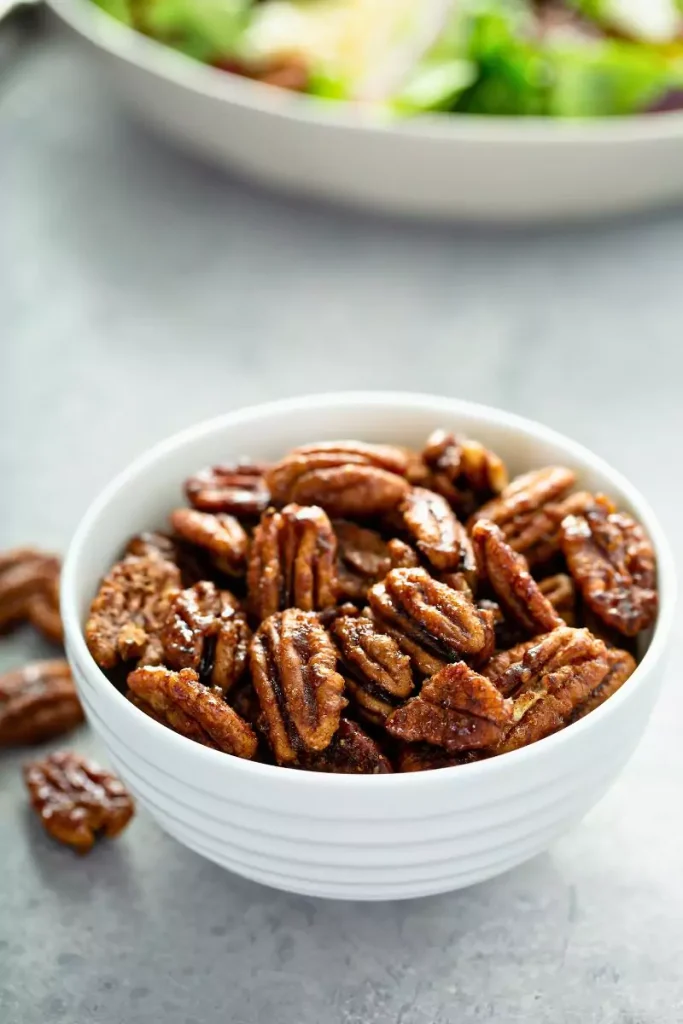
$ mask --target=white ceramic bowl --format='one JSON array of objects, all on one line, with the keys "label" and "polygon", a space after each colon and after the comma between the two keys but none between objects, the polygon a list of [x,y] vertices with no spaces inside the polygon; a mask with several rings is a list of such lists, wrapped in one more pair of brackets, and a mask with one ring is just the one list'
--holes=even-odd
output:
[{"label": "white ceramic bowl", "polygon": [[[372,900],[412,897],[464,887],[499,874],[542,851],[595,804],[632,754],[656,700],[673,613],[675,584],[670,551],[651,509],[634,487],[595,455],[559,434],[510,414],[456,400],[411,394],[353,393],[299,398],[234,412],[190,429],[158,445],[127,468],[95,501],[76,532],[63,573],[62,600],[67,652],[88,717],[125,781],[164,830],[198,853],[245,877],[285,890],[324,897]],[[489,444],[515,472],[557,462],[577,469],[582,486],[604,490],[643,522],[654,543],[659,561],[661,608],[650,646],[636,672],[610,700],[578,723],[529,747],[484,762],[430,772],[367,777],[308,773],[244,761],[193,743],[143,715],[118,692],[93,661],[83,639],[82,624],[99,581],[132,533],[161,525],[181,497],[181,482],[200,466],[248,454],[257,459],[277,458],[291,446],[313,440],[349,437],[417,445],[437,426],[458,429]]]},{"label": "white ceramic bowl", "polygon": [[464,116],[425,116],[388,124],[373,111],[361,112],[348,105],[328,105],[204,66],[134,32],[103,13],[89,0],[48,0],[59,16],[90,46],[102,75],[143,118],[191,149],[262,180],[308,195],[328,197],[380,210],[425,216],[514,222],[583,217],[641,209],[683,199],[683,112],[574,122],[537,118],[507,118]]}]

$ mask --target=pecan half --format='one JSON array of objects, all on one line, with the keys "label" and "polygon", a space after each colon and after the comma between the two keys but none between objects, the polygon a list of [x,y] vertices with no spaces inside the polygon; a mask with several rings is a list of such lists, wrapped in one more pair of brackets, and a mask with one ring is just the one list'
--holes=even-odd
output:
[{"label": "pecan half", "polygon": [[384,774],[393,772],[390,762],[373,739],[364,732],[359,725],[350,720],[342,718],[338,730],[328,747],[321,753],[312,756],[305,763],[306,768],[311,771],[344,774]]},{"label": "pecan half", "polygon": [[241,758],[250,759],[256,754],[257,739],[251,727],[223,700],[220,692],[208,688],[201,683],[196,672],[190,669],[175,672],[160,666],[146,666],[131,672],[128,678],[128,685],[134,696],[151,707],[157,717],[175,731],[198,742]]},{"label": "pecan half", "polygon": [[347,703],[343,696],[344,680],[336,670],[336,650],[326,632],[314,614],[291,608],[266,618],[252,638],[250,656],[253,683],[263,712],[265,727],[278,764],[292,764],[311,752],[324,750],[329,744],[339,725],[341,711]]},{"label": "pecan half", "polygon": [[425,682],[419,695],[412,698],[388,717],[385,726],[390,735],[409,743],[424,742],[440,747],[451,753],[494,746],[501,741],[512,720],[512,708],[493,683],[464,664],[460,662],[445,667]]},{"label": "pecan half", "polygon": [[472,586],[476,580],[476,565],[471,543],[465,527],[459,522],[446,499],[439,494],[425,488],[413,487],[404,498],[399,509],[407,530],[416,543],[418,549],[434,569],[444,572],[461,572]]},{"label": "pecan half", "polygon": [[296,448],[270,470],[265,477],[274,501],[279,504],[290,502],[320,505],[333,515],[341,518],[359,516],[363,517],[379,515],[396,507],[410,486],[405,478],[409,463],[405,451],[391,446],[365,444],[360,441],[319,443]]},{"label": "pecan half", "polygon": [[157,556],[175,564],[179,568],[183,585],[189,587],[211,575],[213,568],[208,552],[199,549],[177,538],[173,538],[166,534],[154,531],[146,531],[132,537],[127,544],[124,554],[142,557]]},{"label": "pecan half", "polygon": [[203,683],[216,686],[225,694],[240,679],[246,666],[250,633],[245,614],[241,611],[239,603],[229,592],[221,591],[211,582],[204,581],[177,594],[171,602],[167,617],[160,634],[165,665],[176,670],[187,668],[194,669]]},{"label": "pecan half", "polygon": [[234,516],[249,518],[258,516],[270,505],[270,492],[265,482],[264,475],[269,467],[264,464],[239,463],[205,468],[187,480],[185,488],[188,499],[197,510],[213,513],[228,513]]},{"label": "pecan half", "polygon": [[547,632],[562,624],[561,618],[528,571],[524,558],[516,553],[504,539],[502,531],[490,521],[483,520],[474,525],[472,537],[480,575],[488,581],[505,613],[514,619],[528,634],[535,635]]},{"label": "pecan half", "polygon": [[342,663],[347,679],[347,687],[359,708],[370,720],[381,724],[387,716],[409,696],[414,688],[414,684],[408,656],[402,652],[397,642],[390,636],[378,631],[370,619],[362,617],[358,618],[340,617],[332,625],[332,633],[341,654]]},{"label": "pecan half", "polygon": [[0,555],[0,631],[8,630],[30,616],[31,605],[34,599],[46,595],[49,601],[49,590],[59,578],[60,562],[58,558],[44,553],[32,548],[19,548]]},{"label": "pecan half", "polygon": [[0,676],[0,746],[26,745],[41,742],[67,732],[83,721],[83,713],[67,662],[63,660],[34,662]]},{"label": "pecan half", "polygon": [[570,515],[562,522],[561,533],[562,549],[571,573],[580,588],[584,601],[605,623],[627,636],[632,637],[652,624],[656,618],[658,603],[656,588],[656,564],[654,550],[642,526],[624,513],[615,513],[599,499],[582,515]]},{"label": "pecan half", "polygon": [[391,564],[389,568],[414,568],[419,567],[420,563],[418,555],[410,545],[398,538],[393,538],[387,542],[387,548]]},{"label": "pecan half", "polygon": [[24,776],[32,805],[47,832],[60,842],[72,846],[80,853],[89,853],[99,833],[111,838],[120,834],[134,815],[133,801],[117,778],[91,761],[73,752],[60,751],[27,765],[24,770]]},{"label": "pecan half", "polygon": [[431,674],[445,663],[477,655],[489,647],[492,641],[493,624],[491,616],[476,607],[468,596],[434,579],[423,569],[395,569],[390,572],[382,583],[371,588],[368,597],[373,616],[381,628],[395,637],[404,652],[409,654],[421,673]]},{"label": "pecan half", "polygon": [[609,667],[607,673],[603,679],[584,701],[574,710],[567,723],[573,722],[585,716],[603,703],[616,692],[633,673],[637,666],[634,658],[629,652],[613,648],[606,651],[606,659]]},{"label": "pecan half", "polygon": [[500,527],[506,540],[514,550],[525,555],[530,565],[541,564],[548,561],[560,550],[560,524],[566,515],[582,511],[593,503],[594,499],[588,492],[568,493],[575,482],[575,474],[567,468],[550,466],[525,474],[514,479],[499,496],[480,508],[473,517],[471,523],[482,519],[489,520]]},{"label": "pecan half", "polygon": [[393,565],[393,559],[388,544],[377,531],[365,528],[353,522],[342,520],[335,520],[333,524],[338,543],[337,571],[340,596],[359,602],[366,597],[369,587],[383,578]]},{"label": "pecan half", "polygon": [[28,618],[32,626],[40,632],[46,640],[56,645],[62,645],[64,636],[63,625],[60,610],[59,584],[60,586],[59,570],[46,580],[42,588],[30,598],[27,607]]},{"label": "pecan half", "polygon": [[482,758],[486,755],[481,751],[468,751],[457,753],[449,753],[442,749],[425,743],[417,744],[401,744],[396,760],[398,772],[414,772],[432,770],[463,765]]},{"label": "pecan half", "polygon": [[246,569],[248,549],[248,536],[236,517],[222,513],[215,514],[182,508],[171,513],[170,520],[173,528],[179,536],[190,544],[208,552],[214,564],[219,571],[234,576],[243,575]]},{"label": "pecan half", "polygon": [[306,611],[320,610],[334,605],[337,599],[336,538],[327,514],[320,507],[289,504],[279,512],[271,509],[264,514],[254,534],[247,576],[247,585],[250,609],[260,620],[286,607],[294,606]]},{"label": "pecan half", "polygon": [[567,626],[575,626],[577,617],[576,610],[576,590],[572,577],[564,573],[558,573],[538,581],[538,588],[547,599]]},{"label": "pecan half", "polygon": [[483,502],[502,491],[507,486],[508,478],[506,467],[500,458],[477,441],[457,436],[444,430],[440,429],[433,432],[428,439],[422,454],[424,462],[430,470],[429,487],[443,496],[463,517],[467,517]]},{"label": "pecan half", "polygon": [[161,653],[158,637],[172,598],[181,586],[180,571],[176,565],[157,555],[142,557],[128,556],[114,565],[101,584],[97,595],[92,603],[85,629],[85,637],[92,656],[101,668],[111,669],[120,661],[140,659],[150,662],[158,661]]}]

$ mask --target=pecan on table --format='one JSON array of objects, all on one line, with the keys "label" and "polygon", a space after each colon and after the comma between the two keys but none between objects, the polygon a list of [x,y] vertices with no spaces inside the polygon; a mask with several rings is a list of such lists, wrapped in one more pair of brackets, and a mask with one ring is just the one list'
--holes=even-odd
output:
[{"label": "pecan on table", "polygon": [[247,534],[238,520],[233,516],[223,513],[214,514],[193,509],[180,508],[171,513],[170,520],[173,529],[184,541],[208,553],[214,565],[220,572],[233,576],[242,576],[246,569],[249,542]]},{"label": "pecan on table", "polygon": [[176,672],[161,666],[144,666],[130,673],[128,683],[131,692],[128,697],[139,706],[141,701],[150,706],[155,716],[175,731],[199,743],[245,759],[253,759],[257,748],[257,738],[252,728],[222,698],[221,692],[203,685],[194,669],[186,669]]},{"label": "pecan on table", "polygon": [[305,763],[306,768],[311,771],[344,774],[384,774],[393,772],[390,762],[382,752],[378,744],[355,722],[342,717],[339,727],[332,740],[325,750],[308,758]]},{"label": "pecan on table", "polygon": [[477,510],[470,521],[470,529],[474,522],[484,519],[493,522],[501,528],[505,539],[514,550],[524,555],[530,565],[540,565],[550,560],[560,549],[560,524],[566,515],[583,510],[594,501],[593,496],[586,492],[568,494],[575,482],[575,474],[568,468],[551,466],[527,473],[512,480],[500,495]]},{"label": "pecan on table", "polygon": [[291,608],[266,618],[252,638],[250,656],[253,683],[263,712],[265,728],[278,765],[292,764],[314,752],[322,751],[329,745],[339,725],[341,712],[347,703],[343,695],[344,679],[336,670],[337,652],[325,630],[314,614]]},{"label": "pecan on table", "polygon": [[538,588],[547,599],[567,626],[575,626],[577,617],[576,600],[576,589],[573,579],[565,573],[558,573],[538,580]]},{"label": "pecan on table", "polygon": [[405,478],[409,462],[405,452],[397,447],[350,441],[313,444],[296,448],[266,474],[266,481],[271,491],[273,501],[280,505],[289,502],[318,505],[336,517],[364,517],[380,515],[396,507],[410,486]]},{"label": "pecan on table", "polygon": [[421,674],[431,675],[445,663],[479,655],[491,648],[493,641],[493,622],[490,613],[478,609],[467,595],[433,579],[424,569],[392,569],[383,582],[370,589],[368,597],[373,616],[381,629],[393,636]]},{"label": "pecan on table", "polygon": [[445,667],[425,682],[419,695],[412,698],[390,715],[385,724],[388,733],[397,739],[410,743],[425,742],[442,748],[450,753],[494,746],[502,740],[512,720],[511,705],[490,680],[471,669],[463,661]]},{"label": "pecan on table", "polygon": [[63,660],[51,660],[31,663],[0,676],[0,746],[27,745],[41,742],[67,732],[83,721],[83,713],[67,662]]},{"label": "pecan on table", "polygon": [[56,557],[32,548],[18,548],[0,555],[0,631],[8,630],[29,617],[32,601],[44,595],[50,601],[50,589],[59,578],[60,562]]},{"label": "pecan on table", "polygon": [[427,440],[422,457],[430,473],[428,486],[443,496],[464,519],[473,513],[478,506],[503,490],[508,484],[507,470],[501,459],[478,442],[467,438],[459,437],[440,428],[433,432]]},{"label": "pecan on table", "polygon": [[482,758],[486,755],[481,751],[466,751],[458,753],[448,753],[443,749],[424,743],[401,744],[396,759],[397,768],[399,772],[414,772],[432,770],[463,765]]},{"label": "pecan on table", "polygon": [[254,533],[247,575],[247,583],[250,611],[261,620],[289,606],[294,606],[306,611],[322,610],[335,604],[337,598],[336,537],[327,514],[320,507],[289,504],[280,511],[269,509],[263,516]]},{"label": "pecan on table", "polygon": [[181,587],[181,575],[177,566],[157,554],[145,556],[128,556],[114,565],[102,582],[97,595],[92,603],[85,629],[86,642],[94,659],[101,668],[111,669],[120,661],[136,659],[152,664],[160,660],[161,650],[158,635],[166,617],[171,600]]},{"label": "pecan on table", "polygon": [[465,528],[457,519],[447,500],[439,494],[425,488],[413,487],[406,495],[399,507],[406,529],[414,540],[418,549],[434,569],[441,572],[460,572],[472,587],[476,581],[476,565],[470,539]]},{"label": "pecan on table", "polygon": [[562,549],[571,573],[580,589],[587,606],[609,626],[630,638],[652,625],[656,617],[658,605],[656,586],[656,562],[653,548],[643,528],[625,513],[616,513],[599,497],[583,515],[571,515],[562,521],[561,534]]},{"label": "pecan on table", "polygon": [[472,539],[479,569],[480,576],[488,581],[505,613],[520,625],[528,634],[535,635],[548,632],[564,622],[528,571],[524,558],[515,552],[505,540],[499,527],[489,521],[483,520],[475,524],[472,533]]},{"label": "pecan on table", "polygon": [[93,762],[73,752],[60,751],[27,765],[24,770],[24,776],[32,805],[47,832],[58,841],[74,847],[80,854],[89,852],[99,834],[112,838],[122,832],[134,814],[134,804],[121,782],[111,773],[101,768]]},{"label": "pecan on table", "polygon": [[263,477],[269,466],[244,462],[235,464],[207,467],[188,479],[185,486],[186,494],[191,504],[198,510],[213,513],[228,513],[239,518],[249,518],[258,517],[270,504],[270,493]]},{"label": "pecan on table", "polygon": [[63,644],[64,632],[60,609],[60,597],[59,592],[60,584],[59,569],[46,579],[42,588],[29,599],[27,607],[28,619],[32,626],[41,633],[44,638],[55,645]]},{"label": "pecan on table", "polygon": [[388,544],[378,532],[346,520],[334,520],[333,527],[338,541],[337,575],[340,596],[353,601],[361,601],[365,599],[369,587],[382,579],[395,564]]},{"label": "pecan on table", "polygon": [[189,668],[195,670],[203,683],[217,687],[225,694],[241,678],[247,663],[250,632],[245,615],[235,597],[227,591],[220,591],[212,582],[204,581],[177,594],[173,599],[160,634],[164,664],[175,670]]},{"label": "pecan on table", "polygon": [[607,673],[603,679],[584,701],[576,707],[568,721],[573,722],[587,715],[615,693],[633,673],[637,666],[634,658],[629,652],[619,649],[607,649],[606,656],[609,668]]},{"label": "pecan on table", "polygon": [[390,636],[378,631],[370,619],[363,617],[356,618],[340,617],[332,623],[331,631],[339,649],[348,689],[360,712],[370,720],[381,724],[392,711],[409,697],[414,688],[414,684],[408,656],[402,652],[397,642]]}]

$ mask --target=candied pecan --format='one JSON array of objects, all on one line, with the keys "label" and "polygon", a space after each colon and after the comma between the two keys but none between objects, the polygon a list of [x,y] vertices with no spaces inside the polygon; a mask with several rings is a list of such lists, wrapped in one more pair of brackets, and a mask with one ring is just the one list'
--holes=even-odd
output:
[{"label": "candied pecan", "polygon": [[637,667],[635,660],[629,652],[615,648],[606,650],[606,658],[609,667],[608,673],[594,690],[590,694],[572,713],[569,722],[573,722],[587,715],[615,693],[633,673]]},{"label": "candied pecan", "polygon": [[417,554],[411,546],[398,538],[393,538],[387,542],[387,548],[391,563],[390,568],[414,568],[419,567],[420,562]]},{"label": "candied pecan", "polygon": [[395,447],[350,441],[321,443],[296,448],[266,474],[266,481],[277,504],[292,502],[320,505],[332,515],[340,517],[368,516],[379,515],[396,507],[410,486],[405,478],[408,467],[408,459],[404,451]]},{"label": "candied pecan", "polygon": [[154,531],[146,531],[132,537],[125,548],[124,555],[147,556],[157,556],[177,565],[181,574],[182,585],[188,587],[210,577],[215,569],[207,552],[166,534]]},{"label": "candied pecan", "polygon": [[414,688],[410,660],[392,637],[377,630],[369,618],[340,617],[332,624],[332,633],[341,653],[342,664],[347,678],[347,686],[359,709],[372,721],[382,723],[387,716],[408,697]]},{"label": "candied pecan", "polygon": [[563,622],[528,571],[524,558],[516,553],[504,539],[501,529],[490,521],[483,520],[474,525],[472,536],[480,575],[489,582],[499,602],[507,614],[520,624],[523,629],[532,635],[548,632]]},{"label": "candied pecan", "polygon": [[538,581],[538,587],[568,627],[576,625],[576,589],[572,578],[564,573],[558,573]]},{"label": "candied pecan", "polygon": [[257,751],[257,739],[251,727],[223,700],[220,692],[204,686],[193,669],[185,669],[175,672],[160,666],[145,666],[132,671],[128,678],[128,685],[135,696],[149,705],[160,718],[175,731],[205,745],[245,759],[251,759]]},{"label": "candied pecan", "polygon": [[75,752],[59,751],[24,767],[24,776],[32,805],[47,832],[58,841],[74,847],[80,854],[89,852],[99,834],[112,838],[121,833],[134,814],[134,803],[117,777]]},{"label": "candied pecan", "polygon": [[442,749],[425,743],[416,744],[401,744],[396,760],[398,772],[412,772],[432,770],[463,765],[482,758],[487,755],[481,751],[468,751],[452,754]]},{"label": "candied pecan", "polygon": [[327,514],[320,507],[289,504],[279,512],[271,508],[264,514],[254,534],[247,576],[250,610],[261,620],[286,607],[294,606],[306,611],[321,610],[335,604],[337,596],[336,538]]},{"label": "candied pecan", "polygon": [[305,762],[305,767],[311,771],[345,774],[384,774],[393,772],[390,762],[373,739],[365,733],[358,724],[342,717],[337,731],[330,744],[320,753],[309,757]]},{"label": "candied pecan", "polygon": [[213,514],[185,508],[173,511],[170,518],[173,528],[181,538],[190,544],[208,552],[216,569],[229,575],[238,576],[243,575],[246,568],[249,541],[245,530],[235,517],[224,513]]},{"label": "candied pecan", "polygon": [[413,487],[406,495],[399,508],[406,528],[414,540],[419,551],[423,554],[434,569],[444,572],[462,572],[470,584],[474,584],[476,577],[476,565],[471,543],[465,527],[458,521],[449,504],[443,496],[425,488]]},{"label": "candied pecan", "polygon": [[32,548],[19,548],[0,555],[0,632],[9,629],[30,616],[30,610],[33,599],[45,595],[48,601],[50,596],[49,589],[59,577],[60,565],[59,559]]},{"label": "candied pecan", "polygon": [[467,438],[460,437],[439,428],[431,434],[421,455],[430,472],[429,486],[443,496],[463,517],[471,514],[482,502],[499,493],[508,485],[507,469],[501,459],[478,442]]},{"label": "candied pecan", "polygon": [[323,750],[328,746],[339,725],[341,711],[347,703],[343,696],[344,680],[336,670],[336,649],[315,614],[291,608],[266,619],[255,633],[250,646],[250,658],[253,683],[263,712],[265,727],[278,764],[292,764],[308,753]]},{"label": "candied pecan", "polygon": [[98,593],[91,605],[90,614],[85,627],[85,638],[94,659],[101,668],[111,669],[119,662],[137,658],[148,661],[158,661],[160,656],[158,635],[167,613],[170,601],[181,585],[180,572],[176,565],[156,555],[142,557],[127,556],[115,565],[101,583]]},{"label": "candied pecan", "polygon": [[28,618],[32,626],[40,632],[44,638],[56,645],[62,644],[64,633],[60,610],[59,583],[59,575],[58,570],[52,577],[46,580],[43,588],[30,598],[27,606]]},{"label": "candied pecan", "polygon": [[394,564],[388,544],[377,531],[365,528],[355,523],[344,520],[334,520],[333,525],[338,543],[337,570],[340,596],[358,601],[364,599],[370,586],[382,579]]},{"label": "candied pecan", "polygon": [[463,661],[445,667],[425,682],[419,695],[410,699],[387,718],[385,726],[391,736],[409,743],[425,742],[452,752],[495,746],[503,737],[512,720],[511,707],[493,683],[467,666]]},{"label": "candied pecan", "polygon": [[241,463],[222,465],[205,468],[186,481],[185,487],[188,500],[197,510],[214,513],[228,513],[234,516],[247,518],[259,516],[270,504],[270,493],[263,477],[269,467],[263,464]]},{"label": "candied pecan", "polygon": [[165,665],[173,669],[191,668],[197,672],[202,682],[216,686],[225,694],[239,679],[246,666],[250,633],[246,618],[236,598],[227,591],[219,591],[212,582],[204,581],[177,594],[172,601],[160,635]]},{"label": "candied pecan", "polygon": [[490,645],[493,626],[491,617],[476,607],[468,596],[434,579],[424,569],[395,569],[390,572],[383,582],[372,587],[368,596],[373,616],[382,630],[395,637],[405,653],[409,654],[420,672],[430,674],[445,663],[480,654]]},{"label": "candied pecan", "polygon": [[41,742],[68,731],[83,721],[83,713],[67,662],[63,660],[52,660],[31,663],[0,676],[0,746],[25,745]]},{"label": "candied pecan", "polygon": [[630,637],[653,624],[657,613],[658,601],[656,589],[656,564],[654,550],[642,526],[625,513],[614,513],[602,500],[598,499],[583,515],[569,515],[561,524],[561,545],[571,573],[578,585],[587,606],[609,626]]},{"label": "candied pecan", "polygon": [[525,474],[514,479],[499,496],[480,508],[474,515],[470,523],[483,519],[492,521],[502,529],[505,539],[515,551],[525,555],[530,565],[542,564],[548,561],[560,550],[560,524],[566,515],[583,511],[594,502],[593,496],[586,491],[567,495],[575,481],[575,474],[567,468],[550,466]]},{"label": "candied pecan", "polygon": [[145,531],[130,538],[126,546],[124,554],[142,557],[157,555],[171,562],[177,563],[177,546],[173,539],[166,534],[155,531]]}]

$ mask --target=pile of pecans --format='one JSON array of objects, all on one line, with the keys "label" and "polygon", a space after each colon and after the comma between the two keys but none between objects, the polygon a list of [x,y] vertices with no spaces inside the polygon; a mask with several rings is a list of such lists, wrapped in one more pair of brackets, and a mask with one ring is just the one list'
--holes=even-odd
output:
[{"label": "pile of pecans", "polygon": [[658,610],[654,551],[642,527],[604,496],[576,489],[575,473],[560,465],[537,469],[509,481],[503,460],[478,442],[440,430],[429,436],[421,452],[348,440],[296,447],[275,465],[236,464],[206,468],[185,483],[189,506],[171,512],[169,532],[137,534],[102,582],[84,629],[91,655],[141,712],[193,741],[245,759],[320,772],[376,774],[453,766],[510,751],[545,737],[584,716],[615,692],[635,669],[636,637],[653,625]]}]

